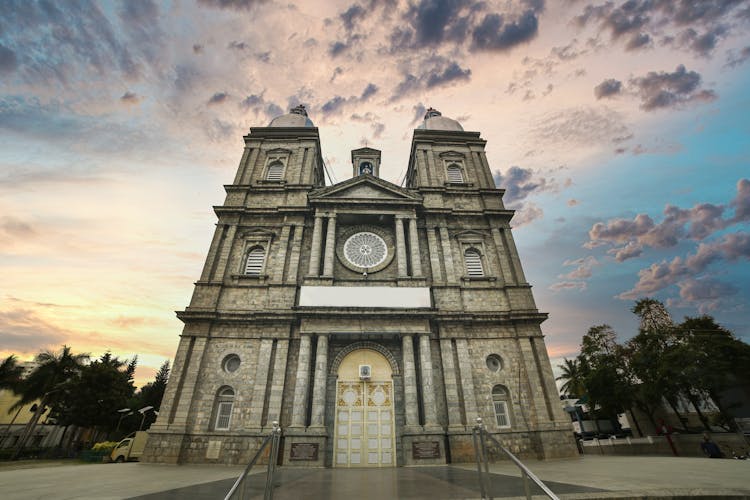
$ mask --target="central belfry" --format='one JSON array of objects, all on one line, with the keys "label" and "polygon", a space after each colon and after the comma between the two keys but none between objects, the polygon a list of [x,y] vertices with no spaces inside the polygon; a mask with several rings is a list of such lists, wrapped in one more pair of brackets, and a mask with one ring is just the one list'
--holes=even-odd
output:
[{"label": "central belfry", "polygon": [[479,415],[497,438],[519,455],[547,458],[575,455],[570,422],[560,407],[540,327],[546,316],[537,310],[509,229],[513,211],[504,209],[501,190],[496,189],[479,132],[465,132],[460,124],[431,108],[413,136],[404,188],[380,179],[381,151],[368,147],[352,150],[352,179],[325,187],[319,133],[301,105],[263,127],[251,127],[233,184],[227,185],[224,205],[214,208],[219,219],[205,264],[189,306],[177,316],[185,323],[158,421],[152,427],[144,460],[157,462],[242,464],[248,461],[275,420],[284,430],[282,461],[288,466],[387,467],[472,460],[471,428]]}]

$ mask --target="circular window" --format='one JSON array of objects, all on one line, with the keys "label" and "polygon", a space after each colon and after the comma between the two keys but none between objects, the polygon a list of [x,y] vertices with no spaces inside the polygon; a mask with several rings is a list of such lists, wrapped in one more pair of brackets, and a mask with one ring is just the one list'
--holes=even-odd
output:
[{"label": "circular window", "polygon": [[501,370],[503,365],[502,360],[500,356],[496,354],[492,354],[487,357],[486,362],[488,369],[494,372]]},{"label": "circular window", "polygon": [[230,373],[235,372],[239,368],[241,361],[239,356],[235,354],[231,354],[226,356],[222,362],[222,368],[225,372]]},{"label": "circular window", "polygon": [[385,261],[388,255],[387,246],[383,238],[371,232],[358,232],[347,239],[344,245],[344,254],[347,260],[352,264],[361,268],[372,268],[377,266]]}]

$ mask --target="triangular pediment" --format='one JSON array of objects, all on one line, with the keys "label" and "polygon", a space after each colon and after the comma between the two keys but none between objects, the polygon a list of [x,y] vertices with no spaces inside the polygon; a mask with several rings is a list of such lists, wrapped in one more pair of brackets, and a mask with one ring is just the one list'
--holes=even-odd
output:
[{"label": "triangular pediment", "polygon": [[377,202],[398,202],[413,203],[421,201],[421,196],[387,181],[368,174],[364,174],[340,183],[310,192],[309,197],[310,202],[337,201],[352,201],[357,200]]}]

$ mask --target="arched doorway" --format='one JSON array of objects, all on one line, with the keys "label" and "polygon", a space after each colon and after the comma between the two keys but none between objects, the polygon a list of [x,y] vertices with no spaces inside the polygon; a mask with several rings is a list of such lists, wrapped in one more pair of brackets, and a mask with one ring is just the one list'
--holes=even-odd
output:
[{"label": "arched doorway", "polygon": [[334,439],[334,467],[392,467],[396,465],[395,447],[393,387],[391,366],[385,356],[375,350],[363,348],[351,352],[342,360],[337,373],[336,404]]}]

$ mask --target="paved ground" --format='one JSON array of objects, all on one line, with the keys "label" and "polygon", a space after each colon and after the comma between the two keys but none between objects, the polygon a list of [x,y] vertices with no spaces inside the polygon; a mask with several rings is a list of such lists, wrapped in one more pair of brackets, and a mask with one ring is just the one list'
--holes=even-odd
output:
[{"label": "paved ground", "polygon": [[[527,464],[554,492],[565,498],[647,498],[695,495],[717,497],[750,498],[750,461],[718,460],[699,458],[587,456],[581,459],[532,462]],[[222,499],[242,468],[218,466],[175,466],[133,463],[68,465],[64,462],[17,464],[0,467],[0,499],[109,499],[136,498],[140,500],[203,499]],[[399,498],[410,499],[424,498],[438,500],[456,498],[480,498],[475,468],[468,466],[417,467],[391,469],[279,469],[275,500],[318,498],[363,500]],[[493,497],[506,499],[524,495],[517,469],[511,463],[491,464]],[[259,467],[249,482],[249,493],[262,496],[263,478]]]}]

